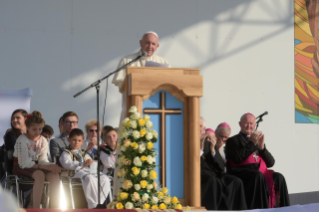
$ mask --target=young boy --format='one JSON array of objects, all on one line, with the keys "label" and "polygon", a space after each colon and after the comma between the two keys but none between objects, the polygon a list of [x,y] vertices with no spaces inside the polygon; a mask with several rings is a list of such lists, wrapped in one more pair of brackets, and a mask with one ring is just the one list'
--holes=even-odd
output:
[{"label": "young boy", "polygon": [[[53,128],[49,125],[45,125],[42,130],[42,131],[41,135],[47,139],[48,143],[48,147],[50,147],[50,142],[52,137],[54,133],[54,132]],[[47,152],[48,158],[48,159],[51,163],[52,161],[52,157],[51,159],[50,151]]]},{"label": "young boy", "polygon": [[[98,195],[97,178],[96,174],[91,174],[89,166],[94,162],[88,154],[83,150],[81,150],[81,146],[84,141],[84,134],[82,130],[78,129],[74,129],[70,132],[68,140],[70,144],[63,152],[60,158],[60,162],[62,166],[66,169],[71,170],[70,175],[74,178],[81,178],[82,182],[83,189],[87,200],[89,209],[97,207],[98,203]],[[101,184],[100,191],[100,203],[103,203],[106,199],[109,193],[110,189],[110,182],[108,177],[101,172],[100,179]]]}]

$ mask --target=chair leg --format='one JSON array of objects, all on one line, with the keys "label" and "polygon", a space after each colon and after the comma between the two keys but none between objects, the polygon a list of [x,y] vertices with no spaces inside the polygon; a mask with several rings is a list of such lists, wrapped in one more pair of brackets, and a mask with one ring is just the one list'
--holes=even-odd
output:
[{"label": "chair leg", "polygon": [[75,209],[74,199],[73,192],[72,181],[71,183],[72,179],[73,178],[69,178],[69,182],[70,192],[72,205],[72,209]]},{"label": "chair leg", "polygon": [[19,184],[16,178],[16,190],[17,194],[16,192],[17,196],[17,202],[18,200],[17,205],[19,209],[20,207],[20,200],[19,202],[20,197],[20,193]]},{"label": "chair leg", "polygon": [[50,198],[50,184],[47,184],[47,197],[46,204],[46,208],[49,208]]}]

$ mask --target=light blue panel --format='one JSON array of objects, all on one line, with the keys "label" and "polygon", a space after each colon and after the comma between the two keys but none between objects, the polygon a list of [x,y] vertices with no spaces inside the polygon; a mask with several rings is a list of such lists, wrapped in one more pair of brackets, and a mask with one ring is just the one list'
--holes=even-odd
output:
[{"label": "light blue panel", "polygon": [[312,123],[311,120],[310,121],[307,117],[300,113],[296,111],[295,112],[295,123]]},{"label": "light blue panel", "polygon": [[[160,131],[160,116],[157,114],[148,114],[150,117],[150,119],[153,123],[153,129],[157,131],[158,133],[158,142],[156,143],[154,143],[154,147],[158,154],[156,157],[156,165],[158,165],[156,168],[156,172],[158,173],[158,177],[156,181],[158,184],[159,186],[160,184],[161,177],[160,172],[160,156],[161,152],[160,147],[160,142],[159,142],[161,138]],[[156,93],[156,94],[152,96],[148,99],[144,101],[143,102],[143,112],[145,108],[159,108],[160,106],[160,100],[159,93]]]},{"label": "light blue panel", "polygon": [[[166,101],[165,107],[168,109],[182,109],[182,114],[178,115],[166,115],[166,175],[167,187],[171,196],[175,196],[179,198],[184,198],[184,162],[183,147],[184,140],[183,135],[183,103],[178,100],[166,91],[159,91],[148,99],[143,102],[143,112],[145,108],[150,108],[158,109],[160,106],[160,92],[166,92]],[[154,126],[153,129],[159,133],[158,141],[160,141],[160,120],[160,116],[156,114],[149,114]],[[154,146],[159,153],[156,159],[156,164],[160,166],[160,142],[157,142]],[[160,168],[155,169],[158,173],[158,181],[160,181]]]},{"label": "light blue panel", "polygon": [[183,129],[183,103],[178,100],[169,93],[165,91],[166,95],[166,109],[182,109],[182,114],[174,114],[166,115],[166,162],[166,170],[167,187],[169,188],[171,196],[175,196],[179,198],[184,198],[184,157],[183,152],[184,146]]}]

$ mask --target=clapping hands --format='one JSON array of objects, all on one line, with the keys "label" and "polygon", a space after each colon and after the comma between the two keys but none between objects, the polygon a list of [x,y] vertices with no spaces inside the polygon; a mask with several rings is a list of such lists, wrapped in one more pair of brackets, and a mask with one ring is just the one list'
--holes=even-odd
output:
[{"label": "clapping hands", "polygon": [[264,135],[261,131],[256,131],[252,133],[250,137],[250,140],[257,146],[259,150],[263,150],[264,148],[264,144],[265,140]]}]

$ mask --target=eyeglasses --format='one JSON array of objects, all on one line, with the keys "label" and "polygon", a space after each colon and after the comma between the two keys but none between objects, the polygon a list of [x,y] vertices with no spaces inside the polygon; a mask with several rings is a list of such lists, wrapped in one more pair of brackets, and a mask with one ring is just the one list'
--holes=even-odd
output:
[{"label": "eyeglasses", "polygon": [[94,133],[92,132],[97,132],[97,130],[90,129],[89,132]]},{"label": "eyeglasses", "polygon": [[73,124],[73,125],[78,124],[78,121],[65,121],[65,123],[70,125]]}]

